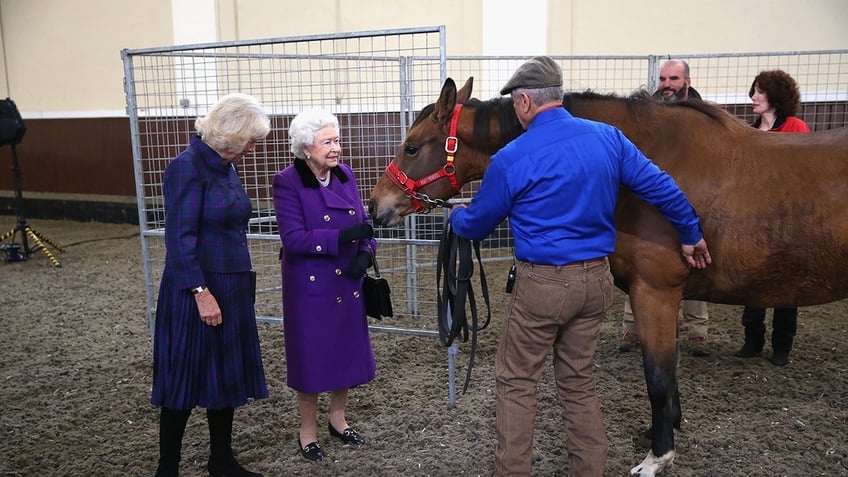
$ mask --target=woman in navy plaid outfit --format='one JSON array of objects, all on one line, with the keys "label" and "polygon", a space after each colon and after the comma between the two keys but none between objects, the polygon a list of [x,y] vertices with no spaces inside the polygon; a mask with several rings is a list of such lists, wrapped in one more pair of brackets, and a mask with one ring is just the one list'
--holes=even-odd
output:
[{"label": "woman in navy plaid outfit", "polygon": [[231,446],[234,408],[246,404],[248,399],[268,397],[255,318],[254,295],[246,231],[251,212],[251,203],[239,179],[237,165],[246,153],[253,153],[256,143],[266,137],[270,129],[270,123],[262,105],[252,96],[236,93],[222,97],[205,116],[196,121],[198,136],[192,137],[190,145],[167,166],[164,178],[166,259],[158,297],[154,339],[152,404],[161,407],[159,440],[160,456],[156,476],[178,476],[182,439],[187,420],[194,407],[206,407],[210,438],[209,476],[247,477],[262,475],[244,470],[234,458]]}]

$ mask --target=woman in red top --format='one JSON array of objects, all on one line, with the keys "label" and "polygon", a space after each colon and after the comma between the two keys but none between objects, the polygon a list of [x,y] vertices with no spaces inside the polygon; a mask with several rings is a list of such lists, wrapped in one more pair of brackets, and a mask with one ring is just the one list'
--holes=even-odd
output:
[{"label": "woman in red top", "polygon": [[809,133],[810,129],[804,121],[795,116],[800,109],[800,92],[796,81],[788,74],[781,70],[762,71],[756,76],[749,90],[749,96],[752,101],[752,110],[758,117],[752,125],[754,127],[764,131]]},{"label": "woman in red top", "polygon": [[[810,129],[805,122],[795,116],[800,109],[800,92],[796,82],[790,75],[780,70],[762,71],[756,76],[749,90],[753,112],[758,116],[752,126],[763,131],[809,133]],[[785,366],[788,362],[788,357],[797,328],[797,308],[775,308],[773,316],[772,346],[774,351],[770,362],[777,366]],[[747,358],[759,355],[764,347],[765,335],[765,309],[745,306],[741,320],[745,328],[745,342],[742,348],[734,354],[738,357]]]}]

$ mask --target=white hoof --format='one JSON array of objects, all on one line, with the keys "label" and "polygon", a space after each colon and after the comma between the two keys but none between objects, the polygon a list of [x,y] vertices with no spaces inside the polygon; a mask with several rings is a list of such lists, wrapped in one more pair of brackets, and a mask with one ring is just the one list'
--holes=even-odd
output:
[{"label": "white hoof", "polygon": [[630,470],[630,476],[647,477],[653,477],[667,467],[671,466],[673,462],[675,454],[675,450],[671,450],[662,456],[656,457],[651,450],[645,459],[638,465]]}]

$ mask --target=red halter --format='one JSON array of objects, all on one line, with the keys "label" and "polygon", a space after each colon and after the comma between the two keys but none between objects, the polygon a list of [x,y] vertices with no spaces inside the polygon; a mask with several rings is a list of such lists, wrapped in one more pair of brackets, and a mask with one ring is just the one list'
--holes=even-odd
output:
[{"label": "red halter", "polygon": [[[385,173],[390,180],[401,189],[410,200],[415,213],[426,212],[437,206],[444,206],[446,202],[440,199],[432,199],[427,194],[417,191],[422,187],[444,177],[448,178],[452,186],[457,192],[462,191],[456,182],[454,159],[458,144],[458,139],[456,135],[457,125],[460,111],[463,105],[456,103],[450,123],[449,134],[445,142],[445,149],[447,153],[446,164],[440,169],[415,181],[410,178],[398,168],[393,160],[386,169]],[[423,201],[428,207],[422,206]]]}]

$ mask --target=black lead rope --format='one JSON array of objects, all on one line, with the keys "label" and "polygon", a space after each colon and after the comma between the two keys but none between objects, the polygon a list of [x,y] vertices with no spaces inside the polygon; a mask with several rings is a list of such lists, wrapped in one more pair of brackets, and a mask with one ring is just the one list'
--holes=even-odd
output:
[{"label": "black lead rope", "polygon": [[[460,237],[453,233],[449,220],[446,221],[439,247],[437,266],[437,293],[439,338],[443,346],[450,347],[457,337],[462,342],[467,342],[470,332],[471,340],[471,348],[463,392],[465,393],[469,384],[477,347],[477,332],[486,328],[491,320],[491,311],[487,284],[481,258],[480,241],[473,241]],[[478,326],[477,307],[471,280],[474,266],[473,261],[472,246],[477,257],[480,273],[481,292],[487,308],[487,316],[485,322]],[[470,311],[471,321],[470,326],[466,313],[466,302]]]}]

